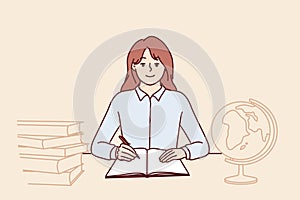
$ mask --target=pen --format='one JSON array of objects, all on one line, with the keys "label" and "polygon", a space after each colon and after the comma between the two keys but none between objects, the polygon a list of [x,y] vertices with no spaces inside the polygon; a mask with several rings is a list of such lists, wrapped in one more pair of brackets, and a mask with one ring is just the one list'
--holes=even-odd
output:
[{"label": "pen", "polygon": [[[120,135],[119,137],[123,144],[130,146],[130,144],[124,137]],[[136,152],[134,153],[138,156],[136,157],[140,159],[140,157],[139,156]]]}]

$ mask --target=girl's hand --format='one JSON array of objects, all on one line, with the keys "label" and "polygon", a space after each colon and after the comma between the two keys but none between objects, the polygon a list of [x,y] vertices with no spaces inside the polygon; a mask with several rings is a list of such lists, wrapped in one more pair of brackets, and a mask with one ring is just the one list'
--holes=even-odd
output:
[{"label": "girl's hand", "polygon": [[118,148],[116,152],[116,158],[122,161],[126,161],[129,162],[136,158],[137,156],[137,154],[136,154],[134,149],[131,147],[127,145],[123,144],[121,144]]},{"label": "girl's hand", "polygon": [[174,149],[169,149],[164,152],[159,158],[160,161],[163,162],[169,162],[173,160],[176,160],[181,159],[186,157],[186,155],[183,149],[179,148],[172,148]]}]

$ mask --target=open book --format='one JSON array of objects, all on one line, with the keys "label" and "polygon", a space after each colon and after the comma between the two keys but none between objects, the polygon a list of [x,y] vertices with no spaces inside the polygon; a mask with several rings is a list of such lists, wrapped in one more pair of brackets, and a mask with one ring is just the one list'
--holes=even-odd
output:
[{"label": "open book", "polygon": [[135,148],[136,151],[140,158],[140,159],[136,158],[130,162],[117,160],[115,161],[107,173],[105,178],[124,178],[145,177],[147,178],[150,177],[177,176],[189,176],[188,172],[181,160],[176,160],[166,163],[159,162],[159,158],[165,150],[159,149],[151,149],[139,148]]}]

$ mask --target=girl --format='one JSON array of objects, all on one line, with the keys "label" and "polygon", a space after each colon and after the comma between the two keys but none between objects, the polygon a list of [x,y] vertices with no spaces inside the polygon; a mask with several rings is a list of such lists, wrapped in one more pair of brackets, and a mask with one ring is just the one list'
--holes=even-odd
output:
[{"label": "girl", "polygon": [[[166,45],[159,38],[152,36],[137,41],[131,48],[127,57],[127,75],[119,93],[114,96],[94,138],[91,147],[91,151],[94,156],[106,159],[117,159],[130,162],[138,156],[133,148],[157,148],[165,150],[160,157],[160,162],[169,162],[173,160],[185,158],[191,160],[203,157],[207,155],[209,151],[209,146],[205,136],[188,99],[183,93],[177,91],[176,87],[173,82],[173,75],[174,69],[172,56]],[[112,144],[111,141],[119,127],[122,135],[130,144],[130,146],[123,143],[119,146]],[[178,147],[178,135],[181,127],[189,139],[190,143],[182,147]]]}]

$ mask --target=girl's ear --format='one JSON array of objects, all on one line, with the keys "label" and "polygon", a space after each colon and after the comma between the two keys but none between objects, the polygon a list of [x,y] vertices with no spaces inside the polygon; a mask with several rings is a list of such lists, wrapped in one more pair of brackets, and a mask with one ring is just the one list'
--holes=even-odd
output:
[{"label": "girl's ear", "polygon": [[136,68],[136,67],[133,63],[132,66],[132,70],[134,70],[135,72]]}]

